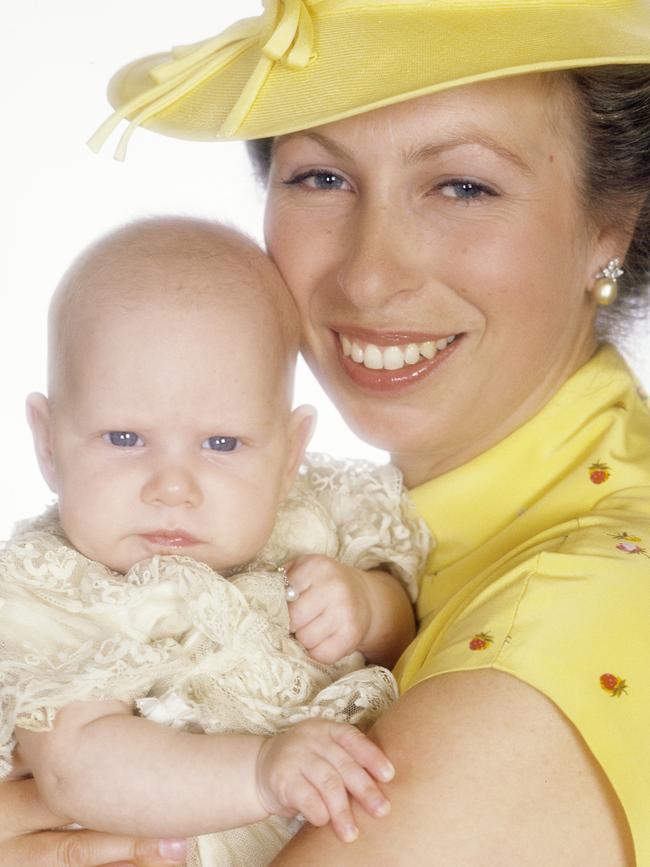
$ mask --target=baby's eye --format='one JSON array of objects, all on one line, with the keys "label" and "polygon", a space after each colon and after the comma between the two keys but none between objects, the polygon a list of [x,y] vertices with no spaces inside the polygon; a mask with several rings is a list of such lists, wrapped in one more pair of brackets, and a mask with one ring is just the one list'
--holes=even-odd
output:
[{"label": "baby's eye", "polygon": [[466,202],[474,201],[483,198],[497,195],[495,191],[483,184],[478,182],[466,179],[452,179],[441,184],[439,188],[443,196]]},{"label": "baby's eye", "polygon": [[144,441],[136,433],[127,431],[112,431],[105,433],[102,437],[104,440],[112,445],[122,447],[131,447],[144,445]]},{"label": "baby's eye", "polygon": [[239,445],[239,441],[236,437],[222,436],[213,436],[203,441],[201,445],[202,448],[208,449],[221,452],[230,452],[235,450]]}]

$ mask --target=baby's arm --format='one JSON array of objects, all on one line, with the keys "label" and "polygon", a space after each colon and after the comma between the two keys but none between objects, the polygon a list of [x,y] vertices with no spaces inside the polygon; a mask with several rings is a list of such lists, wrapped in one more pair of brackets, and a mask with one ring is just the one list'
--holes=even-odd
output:
[{"label": "baby's arm", "polygon": [[169,728],[132,715],[129,706],[119,701],[75,703],[59,711],[51,731],[34,732],[19,728],[16,733],[20,757],[31,770],[45,803],[52,811],[66,819],[100,831],[143,836],[193,836],[260,821],[272,813],[291,817],[300,812],[314,825],[324,825],[331,819],[335,832],[346,841],[357,834],[350,809],[348,792],[372,815],[379,816],[388,812],[388,803],[374,781],[391,779],[393,769],[379,748],[352,726],[310,719],[273,738],[244,734],[194,734]]},{"label": "baby's arm", "polygon": [[[310,526],[317,522],[316,516],[324,512],[335,542],[324,546],[321,534],[311,534],[319,547],[309,549],[310,536],[295,532],[295,551],[308,556],[299,556],[286,563],[290,582],[301,595],[289,606],[292,631],[314,659],[326,664],[335,662],[354,650],[361,650],[369,661],[392,666],[415,635],[415,624],[412,603],[416,599],[418,578],[424,572],[432,543],[431,536],[406,493],[400,471],[389,465],[378,467],[362,461],[337,460],[320,455],[307,455],[293,494],[287,505],[284,525],[290,528],[291,508],[296,511],[295,522],[300,526],[299,510],[301,506],[311,520],[301,522]],[[291,533],[285,530],[286,539],[292,541]]]},{"label": "baby's arm", "polygon": [[286,566],[290,584],[298,594],[297,600],[289,603],[291,630],[313,658],[325,664],[333,663],[355,650],[360,650],[370,662],[392,667],[415,634],[415,620],[412,605],[404,585],[388,572],[377,570],[366,571],[348,566],[326,556],[300,556]]}]

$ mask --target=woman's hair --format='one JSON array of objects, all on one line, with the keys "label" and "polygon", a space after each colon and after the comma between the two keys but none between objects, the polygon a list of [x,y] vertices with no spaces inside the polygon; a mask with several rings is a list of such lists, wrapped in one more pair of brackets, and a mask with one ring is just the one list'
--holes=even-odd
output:
[{"label": "woman's hair", "polygon": [[[629,222],[632,239],[625,261],[625,274],[619,281],[619,294],[616,304],[599,310],[599,330],[602,336],[623,339],[631,329],[633,321],[646,314],[650,289],[650,65],[610,65],[548,74],[561,75],[573,91],[572,109],[579,115],[586,148],[581,174],[581,194],[586,211],[597,224],[623,226]],[[271,163],[273,139],[268,138],[246,142],[257,175],[263,183],[267,180]]]},{"label": "woman's hair", "polygon": [[634,321],[646,314],[650,289],[650,65],[612,65],[567,71],[564,75],[574,90],[576,108],[579,113],[586,148],[581,183],[584,206],[598,225],[629,226],[632,238],[624,263],[625,273],[619,280],[618,300],[615,304],[599,310],[599,330],[603,336],[624,338]]}]

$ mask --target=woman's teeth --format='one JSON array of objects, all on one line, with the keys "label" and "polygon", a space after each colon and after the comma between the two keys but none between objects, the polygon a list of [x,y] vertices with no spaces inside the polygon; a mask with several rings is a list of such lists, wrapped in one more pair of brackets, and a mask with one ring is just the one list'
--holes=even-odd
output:
[{"label": "woman's teeth", "polygon": [[372,344],[368,344],[364,347],[340,333],[339,338],[344,355],[356,363],[362,364],[367,368],[373,370],[399,370],[405,366],[415,364],[422,359],[432,360],[438,352],[443,350],[454,341],[456,335],[420,343],[412,343],[400,346],[394,345],[382,348]]}]

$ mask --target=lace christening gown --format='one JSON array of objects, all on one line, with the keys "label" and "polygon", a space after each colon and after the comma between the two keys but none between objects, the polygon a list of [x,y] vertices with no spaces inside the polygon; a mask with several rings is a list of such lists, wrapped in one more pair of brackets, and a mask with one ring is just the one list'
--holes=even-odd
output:
[{"label": "lace christening gown", "polygon": [[[140,562],[122,576],[86,558],[70,546],[57,523],[55,508],[39,519],[22,525],[0,554],[0,778],[10,773],[15,726],[36,730],[49,729],[58,710],[74,701],[116,699],[132,703],[135,711],[160,724],[204,732],[245,732],[270,735],[309,717],[323,717],[368,727],[397,697],[393,676],[383,668],[366,665],[358,652],[329,667],[315,662],[290,634],[284,580],[275,567],[299,554],[322,554],[363,569],[386,567],[401,579],[414,599],[417,575],[425,565],[431,540],[403,491],[399,474],[394,468],[310,456],[278,516],[272,538],[255,562],[227,578],[188,557],[166,556]],[[192,841],[188,863],[194,867],[264,867],[300,826],[296,821],[272,816],[264,822],[199,837]]]}]

